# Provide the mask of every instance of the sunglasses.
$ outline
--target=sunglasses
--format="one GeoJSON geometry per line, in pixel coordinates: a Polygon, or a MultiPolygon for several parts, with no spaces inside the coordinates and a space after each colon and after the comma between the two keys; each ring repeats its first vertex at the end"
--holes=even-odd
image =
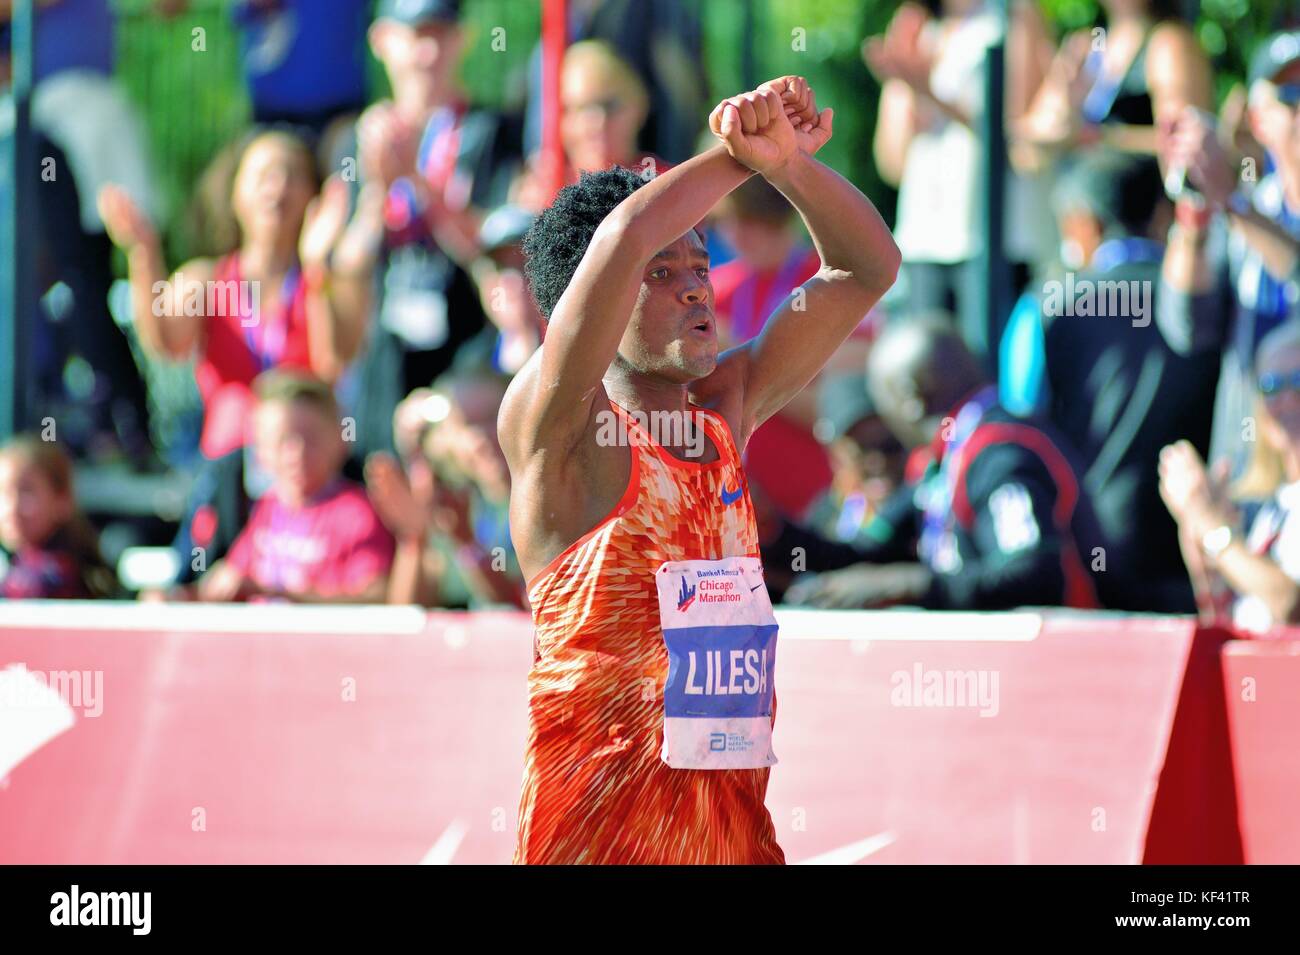
{"type": "Polygon", "coordinates": [[[1259,392],[1266,398],[1277,396],[1284,391],[1300,391],[1300,370],[1286,374],[1279,374],[1267,373],[1260,376],[1258,380],[1259,392]]]}
{"type": "Polygon", "coordinates": [[[568,112],[579,113],[597,112],[605,116],[612,116],[622,111],[625,102],[619,97],[609,97],[604,99],[581,103],[568,104],[565,108],[568,112]]]}

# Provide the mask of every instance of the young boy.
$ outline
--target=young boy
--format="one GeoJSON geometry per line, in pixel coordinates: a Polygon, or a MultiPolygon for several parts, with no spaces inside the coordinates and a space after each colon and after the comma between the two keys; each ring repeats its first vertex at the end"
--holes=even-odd
{"type": "Polygon", "coordinates": [[[213,566],[197,585],[200,600],[216,601],[275,598],[298,602],[383,602],[395,543],[371,505],[363,488],[343,478],[340,471],[347,454],[338,408],[329,386],[315,379],[274,370],[261,376],[254,385],[258,403],[254,419],[257,459],[272,481],[271,489],[260,499],[226,558],[213,566]]]}

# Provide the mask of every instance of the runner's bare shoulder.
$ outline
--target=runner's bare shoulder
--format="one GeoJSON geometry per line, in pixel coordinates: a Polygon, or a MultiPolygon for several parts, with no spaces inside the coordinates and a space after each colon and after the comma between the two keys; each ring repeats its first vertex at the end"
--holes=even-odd
{"type": "Polygon", "coordinates": [[[745,387],[748,375],[750,352],[745,344],[730,349],[719,356],[717,365],[712,373],[690,385],[689,394],[692,404],[717,412],[725,419],[738,446],[743,448],[752,424],[744,421],[745,387]]]}
{"type": "Polygon", "coordinates": [[[572,409],[572,415],[544,413],[543,346],[538,348],[513,378],[502,401],[497,420],[498,437],[512,469],[523,469],[531,459],[542,453],[552,460],[571,458],[594,429],[596,411],[609,406],[603,385],[598,383],[593,394],[572,409]]]}

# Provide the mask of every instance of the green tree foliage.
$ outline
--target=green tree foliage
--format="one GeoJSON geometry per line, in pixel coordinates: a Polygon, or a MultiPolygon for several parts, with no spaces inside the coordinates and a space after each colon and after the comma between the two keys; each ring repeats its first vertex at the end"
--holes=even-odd
{"type": "MultiPolygon", "coordinates": [[[[819,104],[836,108],[836,136],[824,154],[828,162],[855,181],[890,213],[893,195],[877,177],[870,151],[880,89],[858,52],[864,36],[882,33],[900,0],[684,0],[699,3],[703,20],[710,99],[717,100],[749,83],[786,73],[805,74],[818,92],[819,104]],[[744,76],[747,8],[752,19],[752,76],[744,76]]],[[[119,76],[146,116],[156,163],[176,221],[182,215],[196,179],[210,158],[248,123],[249,109],[238,71],[238,37],[228,17],[226,0],[190,0],[185,13],[167,19],[154,12],[154,0],[113,0],[118,19],[119,76]],[[196,30],[201,30],[205,50],[195,50],[196,30]]],[[[474,101],[506,109],[521,109],[529,83],[528,66],[540,29],[540,0],[464,0],[467,42],[462,78],[474,101]]],[[[1242,77],[1255,46],[1295,4],[1290,0],[1206,0],[1195,4],[1195,32],[1214,62],[1220,99],[1242,77]]],[[[1057,33],[1099,24],[1100,8],[1096,0],[1040,0],[1057,33]]],[[[381,68],[370,60],[372,97],[388,92],[381,68]]]]}

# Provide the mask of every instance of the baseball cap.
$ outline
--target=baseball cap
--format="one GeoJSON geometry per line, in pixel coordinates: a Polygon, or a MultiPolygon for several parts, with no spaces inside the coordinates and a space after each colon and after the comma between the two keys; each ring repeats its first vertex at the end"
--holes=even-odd
{"type": "Polygon", "coordinates": [[[521,243],[536,217],[533,213],[519,206],[513,205],[503,205],[492,212],[486,217],[480,228],[479,241],[483,252],[488,253],[504,247],[521,243]]]}
{"type": "Polygon", "coordinates": [[[380,0],[376,13],[376,19],[387,19],[394,20],[409,26],[415,26],[432,21],[455,22],[460,18],[460,0],[380,0]]]}
{"type": "Polygon", "coordinates": [[[1269,80],[1286,68],[1300,59],[1300,31],[1274,33],[1256,50],[1251,60],[1248,76],[1251,83],[1261,80],[1269,80]]]}

